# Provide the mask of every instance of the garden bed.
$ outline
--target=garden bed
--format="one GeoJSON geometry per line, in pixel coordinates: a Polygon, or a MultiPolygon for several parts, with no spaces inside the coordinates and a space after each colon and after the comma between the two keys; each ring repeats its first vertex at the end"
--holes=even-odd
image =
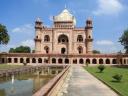
{"type": "Polygon", "coordinates": [[[124,96],[128,96],[128,69],[126,68],[122,68],[114,67],[106,66],[105,70],[101,73],[99,71],[97,67],[98,66],[94,66],[92,67],[85,67],[86,70],[92,74],[97,78],[107,85],[112,89],[118,93],[119,95],[124,96]],[[122,82],[115,82],[112,77],[112,76],[116,74],[120,74],[124,76],[123,77],[121,81],[122,82]]]}

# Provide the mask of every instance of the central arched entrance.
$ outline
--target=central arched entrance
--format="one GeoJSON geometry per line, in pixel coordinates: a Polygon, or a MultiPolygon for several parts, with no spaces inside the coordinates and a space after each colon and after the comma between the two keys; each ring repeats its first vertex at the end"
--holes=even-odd
{"type": "Polygon", "coordinates": [[[60,51],[61,54],[68,54],[68,43],[69,45],[68,41],[69,43],[68,36],[64,34],[60,34],[62,35],[59,35],[58,40],[58,44],[61,46],[60,51]]]}

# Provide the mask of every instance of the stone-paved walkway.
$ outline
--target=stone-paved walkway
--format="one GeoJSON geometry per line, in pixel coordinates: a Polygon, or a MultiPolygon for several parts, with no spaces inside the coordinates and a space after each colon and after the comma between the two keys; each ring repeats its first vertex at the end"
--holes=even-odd
{"type": "Polygon", "coordinates": [[[66,96],[118,96],[117,94],[108,87],[105,85],[100,81],[93,76],[81,67],[82,66],[73,65],[71,80],[70,78],[69,83],[67,90],[67,94],[63,95],[66,96]]]}

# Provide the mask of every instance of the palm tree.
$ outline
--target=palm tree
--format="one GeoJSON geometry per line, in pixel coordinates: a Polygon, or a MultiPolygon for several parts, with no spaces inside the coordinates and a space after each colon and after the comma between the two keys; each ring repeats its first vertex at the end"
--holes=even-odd
{"type": "Polygon", "coordinates": [[[10,39],[9,34],[6,32],[8,32],[6,28],[7,27],[1,24],[0,25],[0,45],[5,44],[5,45],[8,44],[8,43],[10,39]]]}

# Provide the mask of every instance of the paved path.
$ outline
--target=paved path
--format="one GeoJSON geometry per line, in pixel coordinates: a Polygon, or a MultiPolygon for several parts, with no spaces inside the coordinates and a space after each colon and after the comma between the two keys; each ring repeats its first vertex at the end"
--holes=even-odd
{"type": "Polygon", "coordinates": [[[69,92],[63,96],[119,96],[114,92],[110,89],[110,88],[105,85],[100,81],[93,76],[85,70],[80,66],[78,66],[74,65],[72,70],[72,75],[70,80],[69,81],[69,85],[67,91],[69,92]]]}

